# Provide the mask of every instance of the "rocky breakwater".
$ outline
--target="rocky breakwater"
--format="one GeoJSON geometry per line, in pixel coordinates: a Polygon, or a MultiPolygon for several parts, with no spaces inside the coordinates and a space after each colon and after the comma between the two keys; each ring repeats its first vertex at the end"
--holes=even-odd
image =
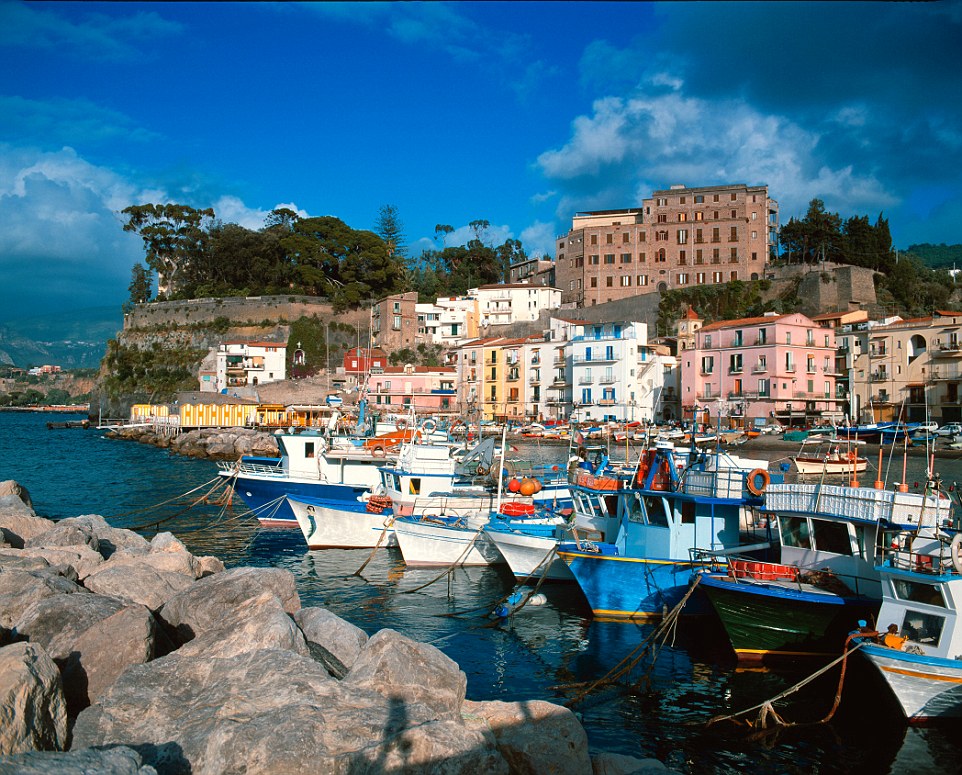
{"type": "Polygon", "coordinates": [[[321,607],[302,608],[291,572],[282,569],[226,568],[214,557],[194,557],[176,537],[164,532],[148,540],[134,532],[111,527],[101,516],[89,515],[54,522],[35,515],[28,494],[13,481],[0,483],[0,773],[67,772],[192,774],[237,773],[601,773],[666,772],[661,762],[608,754],[589,755],[585,731],[570,710],[547,701],[477,702],[466,699],[466,674],[439,650],[385,628],[372,636],[321,607]]]}
{"type": "Polygon", "coordinates": [[[236,460],[245,455],[276,457],[280,454],[276,440],[270,433],[246,428],[231,428],[219,429],[213,428],[199,429],[173,435],[159,432],[150,427],[140,426],[130,426],[108,431],[106,437],[152,444],[159,447],[168,449],[173,453],[191,457],[230,460],[236,460]]]}

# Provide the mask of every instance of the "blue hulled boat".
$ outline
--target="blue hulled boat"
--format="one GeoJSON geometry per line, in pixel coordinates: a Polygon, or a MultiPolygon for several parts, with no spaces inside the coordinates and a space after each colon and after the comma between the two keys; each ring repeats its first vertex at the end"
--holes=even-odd
{"type": "MultiPolygon", "coordinates": [[[[761,494],[772,478],[764,461],[745,461],[722,452],[710,453],[692,450],[686,458],[676,458],[672,443],[661,443],[643,453],[636,466],[612,470],[605,460],[600,467],[573,469],[571,479],[575,513],[583,519],[616,519],[616,535],[605,542],[580,540],[560,544],[558,554],[569,567],[596,616],[610,618],[658,618],[676,606],[687,592],[693,572],[731,553],[758,553],[763,559],[771,548],[771,532],[768,524],[756,520],[754,510],[762,504],[761,494]]],[[[686,604],[685,613],[709,613],[707,601],[695,594],[686,604]]]]}

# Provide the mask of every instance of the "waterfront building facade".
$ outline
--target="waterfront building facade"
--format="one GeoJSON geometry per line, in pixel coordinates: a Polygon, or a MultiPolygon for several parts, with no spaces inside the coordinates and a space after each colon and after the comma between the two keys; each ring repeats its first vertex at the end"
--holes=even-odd
{"type": "Polygon", "coordinates": [[[962,422],[962,311],[937,311],[930,316],[905,320],[895,318],[869,327],[861,333],[864,345],[853,384],[854,402],[860,414],[880,421],[900,419],[907,421],[920,422],[934,419],[941,423],[962,422]]]}
{"type": "Polygon", "coordinates": [[[413,292],[392,295],[373,303],[371,310],[371,344],[382,348],[390,352],[413,347],[417,344],[417,314],[416,309],[418,294],[413,292]]]}
{"type": "Polygon", "coordinates": [[[452,347],[466,340],[477,338],[479,334],[480,320],[479,303],[477,298],[470,296],[440,297],[432,304],[416,304],[418,340],[447,347],[452,347]]]}
{"type": "Polygon", "coordinates": [[[404,416],[413,410],[416,414],[438,417],[455,417],[458,413],[456,383],[456,369],[445,366],[417,366],[408,364],[403,366],[386,366],[371,373],[368,379],[367,399],[371,410],[383,414],[404,416]]]}
{"type": "Polygon", "coordinates": [[[576,213],[568,233],[557,239],[556,276],[564,304],[582,307],[670,289],[762,278],[771,253],[775,250],[778,228],[778,203],[769,197],[767,186],[750,186],[739,184],[690,188],[679,185],[655,192],[637,208],[576,213]]]}
{"type": "Polygon", "coordinates": [[[541,310],[550,310],[560,308],[562,295],[559,289],[528,283],[515,284],[495,284],[480,286],[469,290],[468,295],[478,299],[482,327],[513,324],[511,323],[538,321],[541,310]]]}
{"type": "Polygon", "coordinates": [[[248,387],[286,379],[286,344],[274,342],[253,342],[233,341],[222,343],[217,349],[215,359],[215,390],[218,392],[226,389],[248,387]]]}
{"type": "Polygon", "coordinates": [[[762,317],[719,322],[703,326],[697,333],[695,347],[681,353],[682,412],[689,417],[707,409],[710,416],[724,427],[746,427],[773,420],[785,425],[802,425],[841,421],[844,413],[838,408],[845,403],[836,392],[837,375],[835,333],[833,329],[819,326],[806,315],[769,313],[762,317]]]}

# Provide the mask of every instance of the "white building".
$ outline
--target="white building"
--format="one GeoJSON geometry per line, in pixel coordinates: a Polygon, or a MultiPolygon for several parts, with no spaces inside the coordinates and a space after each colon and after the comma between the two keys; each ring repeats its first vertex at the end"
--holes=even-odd
{"type": "Polygon", "coordinates": [[[478,299],[470,296],[459,297],[439,297],[434,304],[417,304],[415,308],[418,322],[418,337],[425,341],[447,347],[452,347],[478,336],[480,314],[478,299]]]}
{"type": "Polygon", "coordinates": [[[662,418],[662,400],[667,391],[666,374],[672,380],[674,358],[666,353],[668,349],[647,344],[647,324],[636,322],[615,322],[595,323],[581,322],[566,346],[567,359],[570,364],[573,416],[578,422],[649,422],[662,418]]]}
{"type": "MultiPolygon", "coordinates": [[[[286,379],[286,344],[273,342],[237,342],[224,342],[216,349],[215,382],[214,390],[218,391],[238,387],[247,387],[286,379]]],[[[208,389],[202,383],[201,390],[208,389]]]]}
{"type": "Polygon", "coordinates": [[[561,302],[561,290],[544,286],[524,283],[518,284],[492,284],[469,289],[468,294],[478,299],[482,326],[491,326],[504,325],[524,321],[537,321],[541,310],[559,309],[561,302]]]}

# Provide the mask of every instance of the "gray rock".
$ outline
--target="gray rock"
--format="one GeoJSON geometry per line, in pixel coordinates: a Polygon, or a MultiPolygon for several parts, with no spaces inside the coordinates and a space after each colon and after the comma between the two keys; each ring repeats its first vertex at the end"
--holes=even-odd
{"type": "Polygon", "coordinates": [[[676,771],[667,768],[661,761],[652,758],[640,759],[620,754],[603,752],[596,754],[592,757],[592,775],[665,775],[676,771]]]}
{"type": "Polygon", "coordinates": [[[175,631],[181,643],[185,643],[204,631],[211,630],[219,621],[232,616],[250,600],[255,598],[267,589],[277,596],[286,612],[292,614],[301,608],[293,574],[285,570],[273,568],[234,568],[199,580],[189,588],[169,599],[160,610],[159,615],[175,631]]]}
{"type": "Polygon", "coordinates": [[[0,482],[0,501],[7,498],[14,498],[24,505],[29,508],[30,512],[33,513],[33,506],[31,497],[27,489],[14,480],[5,480],[0,482]]]}
{"type": "Polygon", "coordinates": [[[302,608],[293,618],[304,634],[312,657],[326,667],[332,676],[341,679],[347,674],[368,639],[367,635],[364,631],[327,610],[319,607],[302,608]]]}
{"type": "Polygon", "coordinates": [[[51,567],[50,563],[42,557],[26,555],[21,551],[17,549],[12,549],[4,548],[0,550],[0,571],[13,570],[41,570],[51,567]]]}
{"type": "Polygon", "coordinates": [[[15,496],[6,496],[6,498],[0,498],[0,528],[3,532],[5,540],[12,546],[16,548],[23,548],[25,541],[33,537],[48,532],[57,524],[51,520],[35,516],[32,510],[17,499],[16,502],[20,504],[20,511],[10,508],[6,502],[15,496]]]}
{"type": "Polygon", "coordinates": [[[156,637],[156,623],[149,610],[140,605],[131,605],[92,625],[74,641],[69,655],[59,661],[69,715],[74,716],[98,698],[129,666],[147,663],[154,657],[156,637]]]}
{"type": "Polygon", "coordinates": [[[39,750],[56,750],[65,748],[67,740],[67,713],[59,670],[44,649],[38,645],[29,643],[16,643],[0,648],[0,754],[11,754],[39,750]]]}
{"type": "Polygon", "coordinates": [[[466,676],[453,661],[435,647],[412,640],[390,629],[384,629],[372,636],[361,650],[343,681],[347,685],[380,693],[387,698],[401,695],[409,705],[421,705],[417,715],[441,719],[461,719],[460,709],[466,694],[466,676]]]}
{"type": "Polygon", "coordinates": [[[4,567],[0,575],[0,626],[11,628],[31,605],[42,599],[56,595],[69,594],[83,591],[78,585],[48,567],[41,570],[22,570],[4,567]]]}
{"type": "Polygon", "coordinates": [[[43,646],[54,660],[66,659],[74,648],[76,642],[85,631],[95,624],[106,619],[125,607],[123,601],[87,592],[52,596],[39,600],[26,609],[14,625],[14,632],[19,637],[24,637],[43,646]]]}
{"type": "Polygon", "coordinates": [[[49,775],[53,773],[60,775],[156,775],[157,771],[151,766],[143,765],[141,755],[132,749],[121,746],[99,749],[84,749],[66,752],[25,753],[0,758],[0,775],[49,775]]]}
{"type": "Polygon", "coordinates": [[[74,728],[74,746],[121,744],[135,746],[159,772],[210,775],[229,772],[260,773],[324,772],[339,775],[392,772],[455,773],[469,772],[508,773],[507,766],[488,735],[465,727],[456,720],[434,721],[417,714],[420,703],[409,703],[402,693],[386,698],[376,693],[348,687],[327,675],[323,667],[309,659],[280,649],[248,652],[231,659],[181,657],[176,653],[126,671],[97,703],[81,713],[74,728]]]}
{"type": "Polygon", "coordinates": [[[100,515],[90,514],[61,520],[60,524],[73,524],[87,527],[97,537],[99,551],[106,560],[116,551],[123,549],[131,553],[146,553],[150,547],[148,541],[134,531],[112,526],[100,515]]]}
{"type": "Polygon", "coordinates": [[[198,656],[228,658],[253,650],[272,649],[283,649],[305,656],[311,655],[304,636],[273,593],[265,589],[260,595],[247,601],[244,606],[233,611],[211,627],[179,649],[178,657],[198,656]]]}
{"type": "Polygon", "coordinates": [[[45,559],[51,566],[72,566],[78,579],[84,579],[105,561],[98,551],[85,546],[47,547],[29,547],[21,550],[21,556],[26,557],[35,557],[45,559]]]}
{"type": "Polygon", "coordinates": [[[38,547],[43,548],[81,547],[86,546],[99,553],[99,542],[91,526],[81,523],[71,523],[63,521],[55,524],[53,528],[44,533],[32,537],[24,541],[24,548],[38,547]]]}
{"type": "Polygon", "coordinates": [[[534,700],[519,702],[478,702],[466,701],[461,710],[465,716],[482,719],[497,741],[497,748],[509,765],[512,773],[518,775],[537,775],[548,771],[562,775],[582,775],[591,772],[592,763],[588,751],[587,736],[581,724],[568,708],[545,701],[534,700]]]}
{"type": "Polygon", "coordinates": [[[84,579],[84,586],[91,592],[120,599],[128,603],[135,603],[145,606],[152,611],[157,611],[172,597],[190,587],[194,582],[193,577],[185,574],[157,569],[149,565],[130,562],[116,563],[110,559],[84,579]]]}
{"type": "Polygon", "coordinates": [[[225,570],[225,565],[220,559],[214,556],[202,556],[195,558],[199,566],[199,574],[198,578],[203,578],[225,570]]]}

